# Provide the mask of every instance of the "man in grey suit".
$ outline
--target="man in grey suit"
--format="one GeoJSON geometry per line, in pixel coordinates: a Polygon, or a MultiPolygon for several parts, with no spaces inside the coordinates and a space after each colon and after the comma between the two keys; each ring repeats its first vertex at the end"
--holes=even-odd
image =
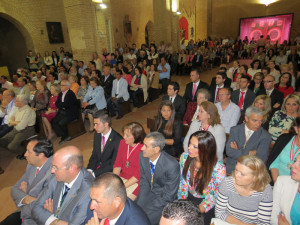
{"type": "Polygon", "coordinates": [[[144,145],[139,159],[140,165],[140,187],[138,196],[136,202],[145,212],[150,220],[151,224],[155,225],[159,223],[163,208],[169,203],[177,199],[177,195],[180,179],[180,170],[179,163],[171,156],[165,152],[161,152],[165,144],[165,139],[161,133],[157,132],[152,132],[147,135],[144,140],[144,145]]]}
{"type": "Polygon", "coordinates": [[[53,151],[53,147],[52,143],[48,140],[33,140],[28,143],[26,152],[24,156],[25,156],[28,163],[25,174],[22,177],[11,189],[11,196],[15,203],[18,208],[18,210],[10,215],[4,220],[0,223],[1,225],[22,224],[22,219],[24,224],[30,225],[35,224],[31,219],[31,211],[34,203],[36,199],[42,191],[48,184],[51,178],[54,177],[50,174],[53,151]]]}
{"type": "Polygon", "coordinates": [[[28,85],[27,84],[28,82],[26,78],[24,77],[19,77],[17,81],[18,85],[18,87],[13,88],[16,94],[17,95],[21,95],[19,94],[26,95],[28,98],[30,95],[30,90],[28,85]]]}
{"type": "Polygon", "coordinates": [[[81,152],[76,146],[68,146],[61,149],[54,154],[52,162],[52,167],[51,171],[55,176],[50,182],[48,186],[38,198],[32,211],[32,217],[37,224],[54,225],[76,225],[81,224],[85,221],[86,213],[90,199],[89,195],[91,186],[93,181],[93,176],[83,168],[83,157],[81,152]]]}
{"type": "Polygon", "coordinates": [[[263,120],[264,112],[260,109],[253,106],[247,108],[245,115],[245,119],[246,123],[230,128],[230,134],[229,139],[226,145],[227,160],[226,161],[226,170],[228,174],[232,173],[235,167],[237,159],[242,156],[247,155],[255,155],[265,162],[267,158],[270,144],[272,140],[270,134],[261,127],[263,120]]]}

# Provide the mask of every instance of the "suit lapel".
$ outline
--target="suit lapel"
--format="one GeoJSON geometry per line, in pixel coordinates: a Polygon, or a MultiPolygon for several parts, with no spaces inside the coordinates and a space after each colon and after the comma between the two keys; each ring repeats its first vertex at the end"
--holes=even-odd
{"type": "Polygon", "coordinates": [[[61,195],[62,188],[64,184],[65,183],[61,182],[59,183],[58,183],[54,192],[53,197],[53,213],[54,211],[56,215],[56,213],[57,209],[60,198],[60,193],[61,195]]]}
{"type": "Polygon", "coordinates": [[[33,179],[31,183],[30,184],[28,189],[30,190],[32,187],[36,186],[36,184],[45,179],[43,179],[47,173],[48,171],[49,173],[50,168],[49,168],[51,164],[51,160],[48,159],[44,166],[42,168],[39,172],[37,176],[35,178],[36,171],[36,167],[34,171],[34,168],[33,171],[32,175],[33,179]]]}
{"type": "Polygon", "coordinates": [[[157,183],[156,181],[157,177],[161,176],[160,175],[160,172],[163,171],[163,166],[164,158],[163,158],[164,156],[162,151],[161,153],[156,164],[153,178],[153,183],[157,183]]]}
{"type": "Polygon", "coordinates": [[[145,174],[146,178],[148,181],[151,186],[151,175],[150,160],[148,158],[144,158],[143,156],[145,168],[145,174]]]}

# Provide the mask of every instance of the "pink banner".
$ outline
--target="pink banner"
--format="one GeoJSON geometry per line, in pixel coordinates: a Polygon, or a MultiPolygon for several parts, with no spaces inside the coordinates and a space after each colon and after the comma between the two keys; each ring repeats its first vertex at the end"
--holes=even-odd
{"type": "Polygon", "coordinates": [[[248,35],[248,40],[251,40],[254,36],[254,40],[258,40],[261,35],[265,35],[264,36],[265,39],[268,34],[270,36],[271,42],[271,43],[275,43],[277,40],[280,44],[281,43],[285,40],[289,40],[290,30],[292,22],[293,16],[293,14],[289,14],[285,15],[281,15],[268,17],[256,18],[249,18],[241,19],[240,22],[240,37],[243,41],[246,35],[247,37],[248,35]]]}

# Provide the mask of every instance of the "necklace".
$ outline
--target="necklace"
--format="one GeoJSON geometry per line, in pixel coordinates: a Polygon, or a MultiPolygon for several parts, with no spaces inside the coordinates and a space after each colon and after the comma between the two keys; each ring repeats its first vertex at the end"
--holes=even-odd
{"type": "Polygon", "coordinates": [[[207,131],[209,129],[210,125],[208,125],[208,126],[205,130],[203,126],[202,128],[202,123],[201,122],[200,131],[207,131]]]}
{"type": "Polygon", "coordinates": [[[129,158],[130,156],[134,151],[139,144],[140,143],[136,144],[130,152],[129,151],[129,144],[128,146],[127,151],[127,155],[126,166],[125,164],[126,168],[129,168],[129,158]]]}
{"type": "Polygon", "coordinates": [[[300,148],[297,148],[299,149],[295,152],[294,153],[295,142],[296,144],[296,139],[297,137],[295,136],[293,141],[292,144],[290,152],[290,161],[287,165],[287,168],[290,169],[291,169],[292,163],[290,162],[293,162],[295,157],[298,152],[300,152],[300,148]]]}

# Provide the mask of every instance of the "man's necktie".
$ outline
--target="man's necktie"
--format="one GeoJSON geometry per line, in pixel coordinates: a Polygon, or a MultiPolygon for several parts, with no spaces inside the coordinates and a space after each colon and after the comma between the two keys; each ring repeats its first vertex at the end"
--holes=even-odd
{"type": "Polygon", "coordinates": [[[215,100],[215,103],[218,103],[219,101],[219,96],[218,96],[220,88],[218,86],[215,100]]]}
{"type": "Polygon", "coordinates": [[[60,206],[61,207],[64,201],[66,196],[68,193],[68,191],[71,189],[66,185],[65,184],[65,189],[61,199],[59,207],[60,206]]]}
{"type": "Polygon", "coordinates": [[[238,105],[241,110],[243,105],[244,100],[244,96],[245,92],[241,92],[240,91],[241,95],[238,105]]]}
{"type": "Polygon", "coordinates": [[[105,144],[105,136],[102,135],[102,149],[101,154],[104,150],[105,144]]]}
{"type": "Polygon", "coordinates": [[[151,175],[153,176],[155,170],[155,166],[151,161],[150,163],[151,175]]]}
{"type": "Polygon", "coordinates": [[[35,178],[37,176],[40,170],[38,167],[36,171],[35,178]]]}
{"type": "Polygon", "coordinates": [[[266,91],[267,96],[270,96],[270,92],[271,91],[267,90],[266,91]]]}
{"type": "Polygon", "coordinates": [[[110,223],[109,219],[105,219],[104,224],[105,225],[110,225],[110,223]]]}
{"type": "Polygon", "coordinates": [[[172,102],[172,97],[170,97],[170,101],[172,102]]]}
{"type": "Polygon", "coordinates": [[[193,99],[194,99],[197,87],[196,83],[194,83],[193,86],[193,92],[192,90],[193,99]]]}

